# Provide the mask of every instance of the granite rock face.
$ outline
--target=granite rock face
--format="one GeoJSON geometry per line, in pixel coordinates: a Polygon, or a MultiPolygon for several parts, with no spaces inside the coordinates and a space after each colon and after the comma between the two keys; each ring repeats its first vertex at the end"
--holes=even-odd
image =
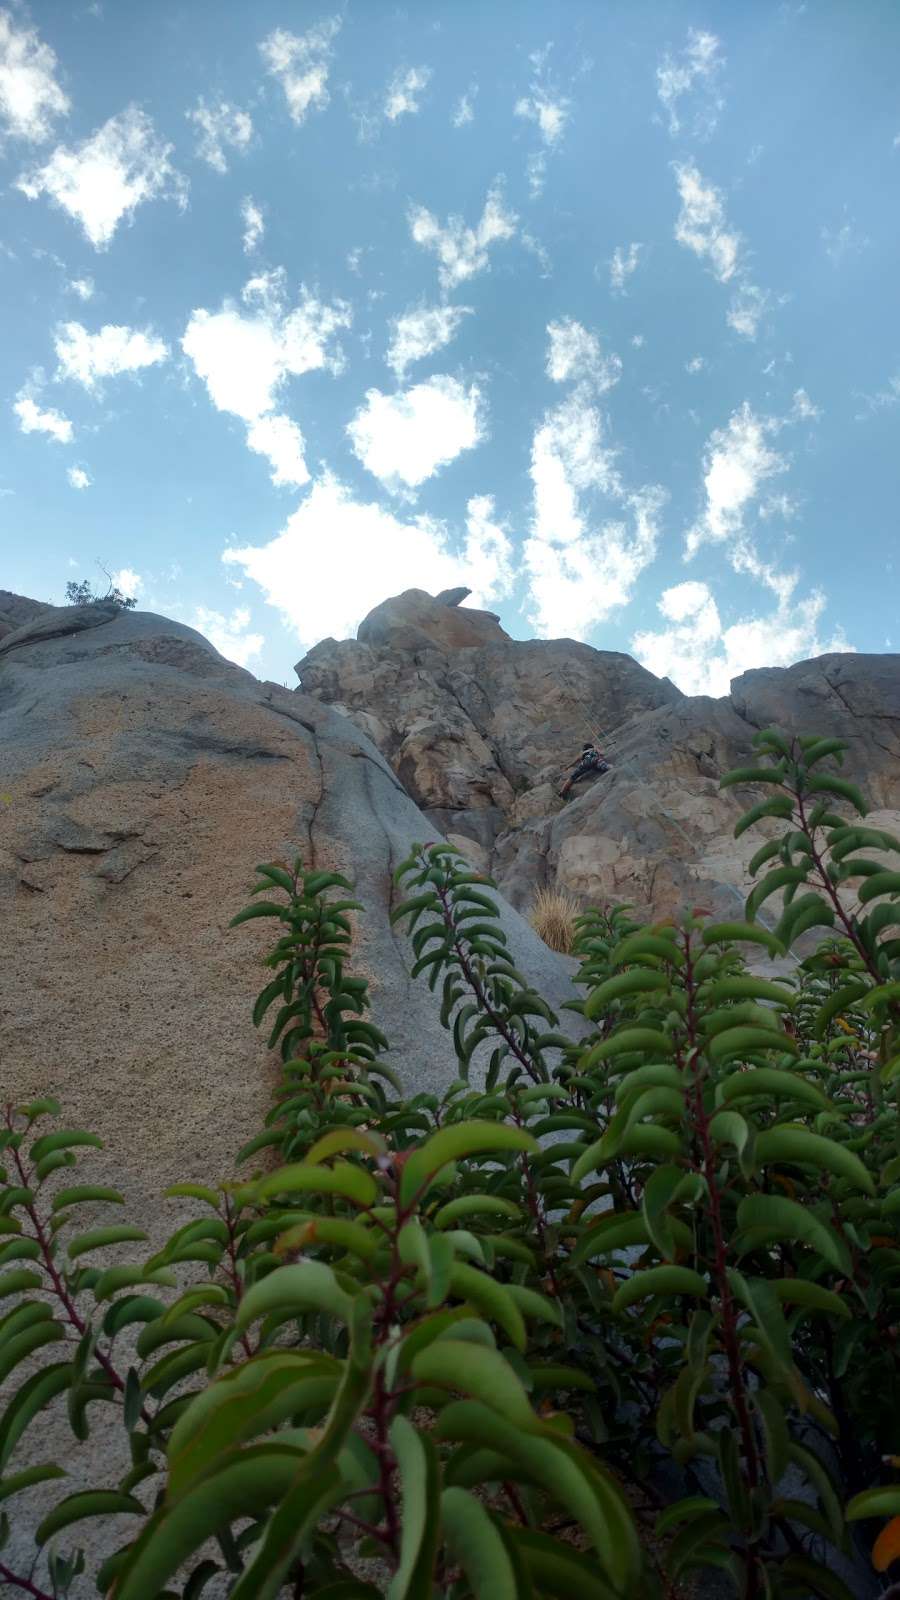
{"type": "MultiPolygon", "coordinates": [[[[732,915],[746,892],[746,864],[760,840],[758,831],[734,842],[734,822],[757,795],[753,790],[719,791],[718,780],[730,767],[747,762],[753,732],[773,724],[794,732],[826,732],[848,739],[849,762],[885,826],[896,828],[900,809],[900,656],[832,654],[785,669],[750,670],[732,682],[730,697],[687,697],[627,656],[567,640],[517,642],[504,635],[452,644],[447,617],[466,618],[466,607],[414,591],[384,603],[361,625],[357,641],[323,641],[297,665],[302,689],[347,714],[377,745],[426,815],[481,867],[493,873],[508,900],[524,910],[541,886],[558,886],[583,902],[627,901],[641,914],[665,915],[695,904],[732,915]],[[566,806],[557,796],[564,769],[591,737],[598,737],[612,764],[609,774],[578,785],[566,806]],[[402,631],[414,614],[415,639],[402,631]]],[[[472,612],[473,626],[482,630],[484,613],[472,612]]]]}
{"type": "MultiPolygon", "coordinates": [[[[249,1014],[266,975],[259,965],[272,931],[259,922],[230,931],[227,923],[246,902],[257,862],[296,857],[346,873],[368,911],[359,926],[353,965],[371,981],[374,1019],[392,1039],[391,1063],[411,1089],[441,1090],[458,1075],[457,1061],[426,984],[411,981],[409,941],[390,925],[394,870],[413,844],[435,835],[371,740],[322,702],[258,680],[225,660],[195,631],[159,616],[98,607],[8,608],[18,624],[0,642],[0,1103],[53,1094],[62,1102],[67,1125],[90,1127],[105,1141],[86,1166],[86,1181],[113,1184],[126,1196],[126,1214],[151,1236],[135,1257],[140,1260],[194,1210],[161,1198],[168,1183],[232,1176],[235,1151],[263,1125],[277,1068],[249,1014]]],[[[503,906],[503,921],[517,964],[557,1006],[568,997],[571,962],[550,952],[514,910],[503,906]]],[[[120,1461],[123,1433],[95,1419],[92,1482],[114,1482],[128,1464],[120,1461]]],[[[17,1565],[26,1565],[35,1552],[31,1530],[53,1496],[39,1486],[16,1508],[17,1565]]],[[[71,1455],[65,1421],[35,1438],[40,1460],[71,1455]]],[[[84,1208],[84,1226],[110,1219],[84,1208]]],[[[129,1530],[105,1527],[97,1535],[124,1538],[129,1530]]]]}

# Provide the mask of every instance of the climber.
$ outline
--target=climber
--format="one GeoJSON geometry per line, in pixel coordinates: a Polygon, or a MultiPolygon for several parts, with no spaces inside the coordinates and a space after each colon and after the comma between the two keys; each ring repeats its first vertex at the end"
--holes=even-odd
{"type": "Polygon", "coordinates": [[[609,771],[609,765],[596,743],[586,743],[579,758],[571,766],[572,770],[560,791],[560,798],[567,799],[573,785],[582,778],[592,775],[601,775],[609,771]]]}

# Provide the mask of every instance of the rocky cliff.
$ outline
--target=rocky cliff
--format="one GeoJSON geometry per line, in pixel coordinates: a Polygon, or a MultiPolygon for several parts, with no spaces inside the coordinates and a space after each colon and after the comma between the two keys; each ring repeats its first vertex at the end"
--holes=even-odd
{"type": "Polygon", "coordinates": [[[464,590],[435,597],[413,590],[379,606],[360,627],[357,641],[323,641],[296,666],[303,691],[341,711],[373,740],[428,818],[495,877],[511,904],[526,909],[539,886],[558,886],[583,902],[628,901],[642,914],[665,914],[696,903],[733,914],[746,891],[746,862],[759,844],[759,833],[733,840],[734,821],[755,796],[751,790],[719,792],[718,779],[729,768],[746,762],[753,732],[774,724],[792,731],[837,734],[850,745],[849,764],[886,827],[896,830],[900,814],[900,655],[831,654],[784,669],[750,670],[733,681],[728,698],[687,697],[628,657],[568,640],[514,642],[490,614],[459,606],[464,590]],[[563,769],[598,734],[612,764],[609,774],[578,786],[565,806],[557,797],[563,769]]]}
{"type": "MultiPolygon", "coordinates": [[[[0,998],[0,1099],[55,1093],[65,1100],[68,1118],[93,1125],[110,1141],[110,1167],[130,1172],[133,1198],[146,1205],[175,1177],[200,1176],[215,1149],[223,1165],[268,1109],[270,1066],[249,1022],[266,932],[228,931],[229,919],[245,904],[256,862],[304,855],[309,863],[345,871],[367,908],[357,947],[357,968],[371,979],[375,1019],[392,1038],[394,1064],[409,1083],[437,1089],[456,1075],[455,1060],[427,989],[408,980],[408,945],[389,928],[393,870],[414,842],[434,834],[378,749],[352,722],[312,697],[263,682],[227,662],[197,633],[165,618],[101,605],[33,610],[30,620],[0,639],[0,876],[3,982],[0,998]]],[[[511,910],[505,921],[520,966],[558,1002],[565,998],[566,968],[511,910]]]]}

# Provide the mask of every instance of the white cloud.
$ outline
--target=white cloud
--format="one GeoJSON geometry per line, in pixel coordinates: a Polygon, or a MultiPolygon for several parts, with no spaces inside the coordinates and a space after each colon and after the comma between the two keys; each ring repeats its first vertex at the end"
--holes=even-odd
{"type": "Polygon", "coordinates": [[[838,228],[830,229],[824,226],[820,231],[826,253],[835,266],[839,266],[845,259],[864,253],[871,245],[871,239],[857,229],[854,221],[848,219],[838,228]]]}
{"type": "Polygon", "coordinates": [[[787,461],[770,446],[768,439],[781,425],[777,419],[757,416],[746,402],[732,415],[725,427],[714,431],[707,442],[704,458],[704,484],[706,503],[701,516],[687,532],[685,544],[685,558],[691,558],[704,543],[738,539],[743,530],[745,513],[758,495],[761,487],[769,478],[786,470],[787,461]]]}
{"type": "Polygon", "coordinates": [[[150,120],[138,107],[132,106],[112,118],[76,147],[57,146],[46,165],[18,178],[17,186],[30,200],[45,195],[80,223],[87,238],[98,250],[107,247],[123,217],[132,218],[138,206],[152,199],[173,197],[184,206],[186,185],[169,160],[173,147],[159,139],[150,120]]]}
{"type": "Polygon", "coordinates": [[[734,291],[725,320],[743,338],[754,340],[769,303],[770,295],[749,280],[744,259],[742,235],[728,224],[721,193],[714,185],[705,183],[698,169],[692,163],[675,163],[674,168],[681,206],[674,230],[676,241],[693,252],[702,261],[706,261],[716,279],[722,284],[733,283],[734,291]]]}
{"type": "Polygon", "coordinates": [[[223,101],[209,107],[201,95],[196,107],[185,113],[187,119],[195,124],[198,134],[196,150],[198,156],[223,175],[229,170],[225,151],[226,146],[239,150],[247,150],[253,136],[253,125],[251,116],[240,108],[223,101]]]}
{"type": "Polygon", "coordinates": [[[632,336],[630,342],[634,348],[642,348],[645,343],[645,336],[639,333],[632,336]]]}
{"type": "Polygon", "coordinates": [[[854,391],[854,398],[861,402],[863,408],[855,414],[854,420],[863,421],[882,410],[892,408],[900,403],[900,371],[887,380],[886,388],[871,394],[854,391]]]}
{"type": "Polygon", "coordinates": [[[386,395],[375,388],[368,390],[363,404],[346,428],[355,453],[364,466],[391,489],[415,488],[465,450],[477,446],[486,436],[483,397],[478,385],[472,382],[467,388],[454,377],[439,374],[396,395],[386,395]]]}
{"type": "Polygon", "coordinates": [[[102,379],[138,371],[146,367],[159,364],[168,359],[169,347],[149,330],[138,330],[119,325],[105,324],[97,334],[92,334],[80,323],[73,321],[57,326],[54,338],[55,351],[58,361],[56,378],[76,381],[92,391],[102,379]]]}
{"type": "Polygon", "coordinates": [[[426,87],[432,76],[432,69],[426,65],[405,70],[399,69],[394,75],[388,87],[384,104],[384,116],[391,121],[395,121],[404,115],[417,114],[421,108],[419,97],[426,87]]]}
{"type": "Polygon", "coordinates": [[[81,300],[85,302],[89,301],[94,295],[95,289],[94,280],[90,277],[81,278],[72,280],[67,284],[68,290],[73,293],[81,300]]]}
{"type": "Polygon", "coordinates": [[[70,466],[67,471],[68,480],[71,486],[77,490],[85,490],[91,485],[92,480],[86,470],[79,466],[70,466]]]}
{"type": "MultiPolygon", "coordinates": [[[[580,532],[566,543],[555,543],[552,538],[528,537],[524,547],[525,566],[529,576],[530,619],[540,636],[585,639],[611,612],[627,604],[640,574],[655,558],[659,532],[658,520],[666,497],[662,491],[651,487],[623,498],[618,516],[602,520],[593,528],[581,519],[581,498],[568,487],[560,485],[560,500],[571,499],[570,512],[580,532]]],[[[545,492],[542,497],[544,512],[552,501],[545,492]]]]}
{"type": "Polygon", "coordinates": [[[479,607],[508,591],[511,584],[511,550],[506,528],[495,520],[491,496],[475,496],[468,502],[465,535],[461,538],[436,519],[420,515],[404,521],[378,504],[357,500],[332,474],[324,473],[290,517],[280,535],[263,546],[225,549],[222,558],[260,586],[268,603],[277,608],[285,622],[294,629],[301,644],[308,647],[325,636],[348,637],[371,608],[389,594],[414,586],[433,592],[464,583],[474,591],[470,603],[479,607]]]}
{"type": "Polygon", "coordinates": [[[553,382],[587,381],[595,391],[601,392],[614,386],[621,376],[622,364],[617,354],[603,358],[598,337],[574,319],[567,318],[549,324],[547,330],[549,341],[546,369],[547,374],[553,382]]]}
{"type": "Polygon", "coordinates": [[[269,74],[279,80],[284,91],[290,116],[295,123],[302,124],[311,110],[323,110],[330,100],[327,84],[333,41],[341,26],[341,18],[335,17],[313,28],[303,35],[296,35],[279,28],[265,38],[259,48],[269,74]]]}
{"type": "Polygon", "coordinates": [[[810,420],[818,420],[822,414],[821,409],[812,402],[805,389],[801,387],[794,392],[791,413],[792,418],[799,421],[810,420]]]}
{"type": "Polygon", "coordinates": [[[489,246],[514,238],[518,217],[505,207],[500,183],[498,179],[488,192],[481,218],[474,229],[465,225],[462,218],[452,215],[443,227],[424,206],[413,206],[409,213],[410,232],[414,242],[436,254],[439,262],[439,281],[446,291],[489,267],[489,246]]]}
{"type": "Polygon", "coordinates": [[[656,71],[658,97],[668,117],[669,132],[673,137],[680,132],[679,102],[684,96],[697,94],[698,102],[690,131],[697,137],[707,136],[713,131],[724,102],[719,89],[719,77],[724,64],[719,39],[707,31],[689,28],[686,44],[677,57],[667,51],[656,71]]]}
{"type": "Polygon", "coordinates": [[[736,289],[726,316],[726,321],[732,329],[743,337],[751,340],[756,338],[760,323],[768,307],[770,298],[767,292],[752,284],[745,282],[736,289]]]}
{"type": "Polygon", "coordinates": [[[250,449],[266,457],[272,468],[272,482],[277,486],[301,486],[310,480],[304,457],[304,440],[300,427],[284,414],[270,413],[259,417],[248,426],[247,442],[250,449]]]}
{"type": "Polygon", "coordinates": [[[248,632],[250,624],[250,611],[245,608],[238,608],[228,617],[214,610],[201,606],[195,609],[189,624],[205,636],[221,655],[240,666],[247,667],[249,661],[260,654],[266,639],[261,633],[248,632]]]}
{"type": "Polygon", "coordinates": [[[694,376],[704,370],[708,365],[705,357],[697,355],[688,360],[685,364],[685,371],[694,376]]]}
{"type": "Polygon", "coordinates": [[[444,347],[454,338],[462,320],[473,312],[471,307],[449,305],[434,307],[420,305],[392,319],[390,344],[385,359],[387,365],[393,369],[398,381],[403,382],[409,366],[444,347]]]}
{"type": "Polygon", "coordinates": [[[472,589],[475,604],[480,605],[508,594],[512,589],[514,580],[513,559],[513,547],[507,526],[495,518],[495,502],[492,495],[480,495],[470,498],[467,504],[466,531],[462,556],[466,585],[472,589]]]}
{"type": "Polygon", "coordinates": [[[73,437],[73,423],[60,412],[52,408],[42,409],[35,400],[27,385],[19,393],[13,405],[13,410],[19,421],[20,428],[23,433],[44,432],[57,443],[70,443],[73,437]]]}
{"type": "Polygon", "coordinates": [[[559,145],[570,115],[571,102],[552,85],[546,70],[546,63],[551,47],[547,46],[544,50],[533,52],[530,57],[534,72],[529,94],[519,98],[514,107],[514,115],[536,124],[540,135],[541,148],[528,158],[527,171],[531,196],[535,199],[542,193],[546,176],[547,152],[559,145]]]}
{"type": "Polygon", "coordinates": [[[617,246],[610,262],[610,287],[615,292],[624,293],[627,280],[636,270],[639,264],[640,253],[643,247],[640,242],[631,242],[625,251],[622,246],[617,246]]]}
{"type": "Polygon", "coordinates": [[[71,102],[56,80],[57,59],[53,50],[41,40],[36,30],[25,25],[17,26],[16,19],[8,10],[0,12],[0,129],[11,138],[36,143],[51,137],[54,119],[68,113],[71,102]]]}
{"type": "Polygon", "coordinates": [[[580,324],[571,320],[549,324],[548,377],[575,385],[564,401],[546,413],[533,436],[530,472],[533,486],[533,515],[523,554],[529,581],[529,618],[541,636],[585,638],[602,619],[627,602],[639,575],[654,558],[658,535],[658,520],[665,498],[661,490],[650,486],[631,493],[623,483],[617,463],[618,452],[606,439],[606,427],[595,398],[617,380],[621,366],[617,357],[602,359],[598,339],[580,324]]]}
{"type": "Polygon", "coordinates": [[[474,101],[478,93],[478,84],[474,82],[460,98],[455,107],[451,120],[454,128],[460,128],[469,124],[474,120],[474,101]]]}
{"type": "Polygon", "coordinates": [[[746,617],[727,627],[723,627],[719,609],[707,583],[690,580],[665,590],[657,606],[668,626],[657,632],[647,631],[635,634],[630,647],[640,663],[659,676],[668,676],[686,693],[720,696],[727,694],[732,677],[755,667],[787,666],[799,660],[831,651],[852,649],[840,631],[830,640],[820,640],[818,629],[826,599],[817,591],[800,601],[792,596],[796,581],[792,578],[775,608],[769,614],[746,617]]]}
{"type": "Polygon", "coordinates": [[[737,269],[741,245],[741,235],[728,227],[720,192],[711,184],[706,186],[698,169],[689,163],[675,163],[674,168],[681,204],[681,210],[675,226],[676,241],[690,249],[701,259],[707,259],[716,278],[724,283],[732,279],[737,269]]]}
{"type": "Polygon", "coordinates": [[[265,229],[265,221],[262,209],[248,196],[243,200],[241,208],[241,218],[244,225],[244,230],[242,242],[244,253],[249,254],[254,252],[263,236],[265,229]]]}
{"type": "Polygon", "coordinates": [[[138,598],[144,586],[142,577],[132,568],[126,566],[110,574],[110,580],[113,588],[118,588],[126,598],[138,598]]]}
{"type": "Polygon", "coordinates": [[[181,344],[216,409],[235,415],[248,424],[248,446],[270,459],[275,484],[300,484],[307,481],[301,431],[291,419],[277,410],[279,392],[288,378],[317,370],[340,373],[345,359],[334,335],[351,324],[351,307],[341,299],[325,304],[301,284],[298,304],[288,311],[286,299],[286,274],[282,269],[251,278],[241,292],[245,310],[227,299],[218,313],[198,308],[191,313],[181,344]]]}
{"type": "Polygon", "coordinates": [[[340,346],[332,343],[336,333],[350,326],[352,315],[349,305],[340,299],[325,304],[301,284],[298,304],[289,312],[286,307],[286,274],[281,269],[249,279],[242,292],[242,301],[252,309],[249,314],[227,299],[218,313],[200,309],[192,311],[181,345],[206,384],[214,406],[251,422],[275,408],[277,393],[287,377],[324,369],[336,375],[343,369],[344,359],[340,346]]]}

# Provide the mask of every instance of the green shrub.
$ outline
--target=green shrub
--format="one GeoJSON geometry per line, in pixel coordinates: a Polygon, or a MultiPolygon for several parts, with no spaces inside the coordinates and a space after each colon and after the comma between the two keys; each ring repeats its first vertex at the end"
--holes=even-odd
{"type": "Polygon", "coordinates": [[[0,1500],[8,1517],[18,1490],[63,1475],[55,1463],[18,1470],[14,1456],[47,1407],[65,1402],[75,1441],[86,1441],[97,1404],[117,1408],[134,1463],[121,1482],[61,1499],[36,1532],[49,1554],[49,1591],[0,1562],[0,1581],[34,1596],[66,1595],[83,1567],[78,1551],[58,1553],[58,1538],[86,1518],[131,1513],[137,1533],[96,1575],[99,1592],[124,1600],[198,1596],[223,1568],[235,1600],[292,1593],[334,1599],[387,1592],[392,1600],[509,1596],[672,1597],[694,1572],[727,1574],[738,1597],[853,1597],[833,1566],[860,1520],[878,1536],[873,1559],[885,1570],[897,1549],[900,1290],[900,872],[887,865],[900,843],[836,808],[866,812],[861,795],[821,763],[841,752],[835,740],[787,740],[773,731],[756,738],[759,765],[724,779],[772,787],[736,831],[765,818],[780,828],[756,853],[746,921],[636,924],[625,907],[578,918],[575,1038],[512,964],[490,884],[446,844],[418,847],[396,874],[406,897],[394,910],[453,1037],[460,1075],[442,1097],[404,1094],[385,1058],[389,1043],[369,1020],[367,985],[350,971],[354,901],[340,875],[269,863],[237,922],[270,917],[278,932],[254,1015],[282,1056],[282,1077],[266,1127],[239,1153],[245,1179],[169,1190],[198,1213],[139,1265],[92,1266],[94,1251],[145,1237],[127,1223],[81,1229],[79,1207],[122,1203],[70,1171],[98,1139],[54,1124],[55,1102],[6,1109],[0,1201],[0,1375],[17,1374],[0,1423],[0,1500]],[[782,958],[796,944],[796,971],[763,976],[745,957],[782,958]],[[775,892],[783,903],[775,932],[756,919],[775,892]],[[363,1577],[373,1554],[382,1577],[363,1577]]]}

